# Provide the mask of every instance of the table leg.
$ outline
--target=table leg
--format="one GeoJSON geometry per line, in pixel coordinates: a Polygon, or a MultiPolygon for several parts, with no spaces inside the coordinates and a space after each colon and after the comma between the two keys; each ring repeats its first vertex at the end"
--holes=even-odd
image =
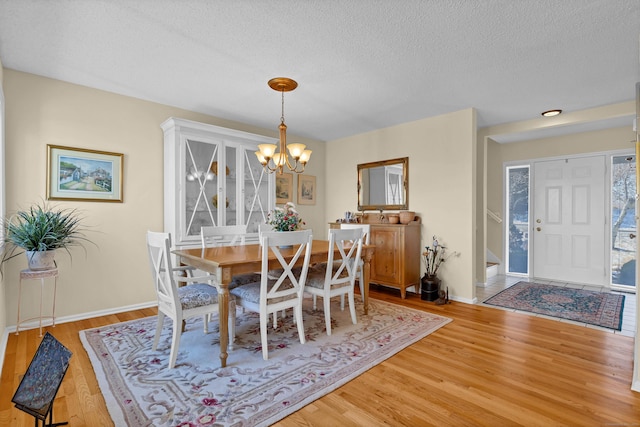
{"type": "Polygon", "coordinates": [[[226,367],[229,337],[228,333],[229,299],[229,289],[228,287],[231,280],[231,272],[227,269],[223,269],[218,275],[220,287],[218,295],[219,315],[220,352],[221,367],[226,367]]]}
{"type": "Polygon", "coordinates": [[[371,263],[373,252],[370,250],[366,250],[364,255],[363,282],[363,287],[364,297],[363,295],[364,314],[366,315],[368,314],[369,292],[369,286],[371,263]]]}

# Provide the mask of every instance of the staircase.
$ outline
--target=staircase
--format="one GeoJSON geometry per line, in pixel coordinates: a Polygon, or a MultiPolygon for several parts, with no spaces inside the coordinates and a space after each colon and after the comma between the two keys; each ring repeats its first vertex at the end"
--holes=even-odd
{"type": "Polygon", "coordinates": [[[486,277],[488,278],[496,276],[498,273],[498,265],[500,264],[493,262],[487,262],[486,265],[487,265],[486,270],[486,277]]]}

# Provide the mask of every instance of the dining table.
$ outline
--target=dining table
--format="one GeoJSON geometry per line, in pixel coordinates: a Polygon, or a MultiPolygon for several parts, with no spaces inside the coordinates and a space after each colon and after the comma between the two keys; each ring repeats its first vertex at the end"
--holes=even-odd
{"type": "MultiPolygon", "coordinates": [[[[221,367],[227,367],[229,337],[228,332],[229,300],[229,286],[234,276],[247,273],[260,272],[262,264],[261,245],[257,244],[250,244],[246,245],[222,246],[208,248],[178,249],[172,251],[177,257],[180,264],[191,266],[216,276],[219,289],[218,295],[219,313],[220,353],[221,367]]],[[[364,314],[368,315],[368,305],[369,283],[371,263],[374,253],[375,245],[363,245],[361,255],[363,262],[363,300],[364,314]]],[[[311,246],[310,264],[326,262],[330,248],[328,240],[314,240],[311,246]]],[[[292,259],[298,247],[295,245],[291,248],[280,250],[283,257],[288,260],[292,259]]],[[[270,252],[269,259],[269,268],[278,268],[280,265],[274,254],[270,252]]],[[[297,264],[302,264],[304,258],[300,257],[297,264]]],[[[334,246],[334,253],[339,254],[338,249],[334,246]]]]}

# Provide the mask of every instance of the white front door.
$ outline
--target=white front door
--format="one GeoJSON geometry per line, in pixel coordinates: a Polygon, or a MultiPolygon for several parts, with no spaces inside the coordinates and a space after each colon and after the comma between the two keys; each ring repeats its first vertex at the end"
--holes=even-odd
{"type": "Polygon", "coordinates": [[[608,284],[608,278],[606,269],[607,253],[605,249],[605,156],[577,158],[540,162],[534,164],[534,202],[533,241],[533,277],[571,282],[602,285],[608,284]]]}

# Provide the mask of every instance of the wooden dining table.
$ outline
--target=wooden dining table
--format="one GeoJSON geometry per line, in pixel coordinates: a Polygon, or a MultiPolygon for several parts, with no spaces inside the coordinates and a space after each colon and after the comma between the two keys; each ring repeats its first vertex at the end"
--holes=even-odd
{"type": "MultiPolygon", "coordinates": [[[[226,367],[229,341],[228,330],[229,285],[235,275],[261,271],[261,246],[256,244],[248,245],[226,246],[207,248],[203,252],[201,248],[172,250],[180,263],[197,268],[201,270],[215,275],[219,284],[218,302],[219,306],[220,356],[222,367],[226,367]]],[[[370,268],[374,250],[374,245],[363,245],[362,254],[363,264],[363,298],[364,314],[368,315],[368,303],[370,268]]],[[[326,262],[329,251],[329,240],[313,240],[310,263],[326,262]]],[[[295,247],[281,250],[282,255],[289,260],[293,257],[297,248],[295,247]]],[[[269,268],[279,268],[280,264],[271,252],[269,258],[269,268]]],[[[299,257],[299,263],[303,263],[303,257],[299,257]]],[[[334,248],[335,254],[340,253],[334,248]]]]}

